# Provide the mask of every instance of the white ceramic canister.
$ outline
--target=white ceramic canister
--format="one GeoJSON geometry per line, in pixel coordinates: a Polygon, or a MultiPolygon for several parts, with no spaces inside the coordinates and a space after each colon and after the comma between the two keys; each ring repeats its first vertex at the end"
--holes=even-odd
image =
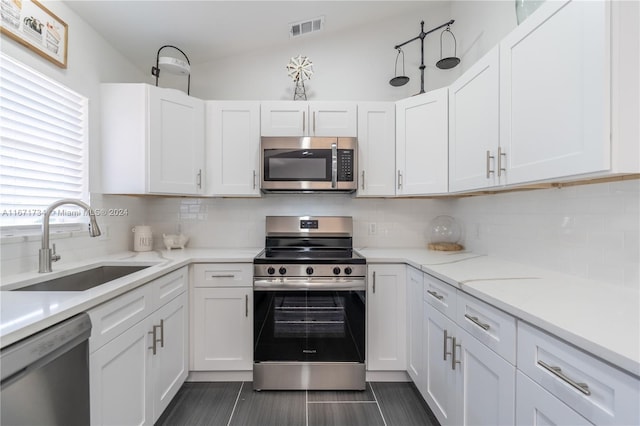
{"type": "Polygon", "coordinates": [[[131,230],[134,234],[134,251],[138,252],[147,251],[151,251],[153,246],[153,240],[151,227],[149,226],[139,225],[141,226],[136,226],[131,230]]]}

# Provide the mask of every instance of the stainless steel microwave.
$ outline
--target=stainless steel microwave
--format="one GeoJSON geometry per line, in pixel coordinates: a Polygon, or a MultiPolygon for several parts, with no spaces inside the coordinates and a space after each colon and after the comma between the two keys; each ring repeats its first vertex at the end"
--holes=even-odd
{"type": "Polygon", "coordinates": [[[296,192],[333,191],[352,192],[357,189],[357,139],[350,137],[261,137],[261,189],[266,192],[296,192]]]}

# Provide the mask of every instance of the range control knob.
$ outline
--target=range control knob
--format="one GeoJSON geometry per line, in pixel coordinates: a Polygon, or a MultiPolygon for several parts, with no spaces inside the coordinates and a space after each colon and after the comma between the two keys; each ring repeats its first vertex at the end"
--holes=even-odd
{"type": "Polygon", "coordinates": [[[352,272],[352,268],[348,267],[347,266],[344,270],[344,273],[348,275],[350,275],[352,272]]]}
{"type": "Polygon", "coordinates": [[[280,275],[285,275],[287,271],[285,267],[280,267],[278,271],[280,275]]]}
{"type": "Polygon", "coordinates": [[[275,268],[273,267],[269,267],[267,268],[267,272],[270,276],[271,275],[275,274],[275,268]]]}
{"type": "Polygon", "coordinates": [[[338,267],[334,267],[333,269],[333,273],[336,275],[339,275],[341,271],[342,270],[338,267]]]}
{"type": "Polygon", "coordinates": [[[314,273],[314,269],[311,267],[307,267],[306,270],[307,275],[312,275],[314,273]]]}

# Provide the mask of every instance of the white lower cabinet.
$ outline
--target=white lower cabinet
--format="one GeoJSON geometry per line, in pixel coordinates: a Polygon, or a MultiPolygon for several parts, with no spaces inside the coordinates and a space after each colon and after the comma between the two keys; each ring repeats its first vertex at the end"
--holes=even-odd
{"type": "Polygon", "coordinates": [[[516,415],[516,424],[525,426],[544,425],[568,425],[585,426],[593,424],[575,412],[575,411],[534,382],[518,370],[517,374],[516,415]]]}
{"type": "Polygon", "coordinates": [[[252,264],[193,264],[191,332],[192,336],[192,371],[250,371],[253,367],[253,309],[252,264]]]}
{"type": "MultiPolygon", "coordinates": [[[[518,369],[551,395],[543,401],[537,401],[534,408],[519,396],[518,418],[526,419],[525,425],[542,413],[546,416],[560,412],[558,404],[569,406],[577,415],[585,418],[584,424],[613,425],[640,425],[640,380],[536,328],[523,322],[518,322],[518,369]]],[[[518,392],[530,392],[532,387],[527,385],[527,380],[518,379],[518,392]]]]}
{"type": "Polygon", "coordinates": [[[91,352],[89,358],[90,368],[91,425],[152,425],[160,416],[186,379],[188,372],[188,337],[187,268],[181,268],[140,288],[88,311],[95,329],[90,341],[91,352]],[[163,301],[161,306],[154,306],[155,310],[149,315],[144,316],[146,311],[138,309],[141,300],[151,301],[153,295],[159,295],[166,286],[176,282],[174,287],[183,289],[169,301],[159,297],[154,298],[163,301]],[[118,333],[108,341],[102,337],[111,335],[103,331],[114,330],[118,333]],[[132,325],[127,324],[133,318],[139,320],[132,325]],[[91,339],[97,343],[91,346],[91,339]],[[149,297],[141,298],[146,293],[149,297]]]}
{"type": "Polygon", "coordinates": [[[372,371],[406,371],[406,264],[376,264],[368,266],[367,311],[367,350],[366,354],[367,370],[372,371]]]}
{"type": "Polygon", "coordinates": [[[407,303],[406,307],[407,329],[407,371],[410,377],[418,389],[421,389],[423,380],[423,279],[423,273],[412,267],[407,267],[407,303]]]}
{"type": "MultiPolygon", "coordinates": [[[[515,366],[499,354],[503,346],[511,345],[515,347],[515,319],[425,274],[424,278],[423,345],[423,380],[416,385],[441,425],[510,425],[514,423],[515,409],[515,366]],[[486,342],[497,341],[496,348],[489,347],[486,342]],[[471,323],[473,335],[464,329],[471,323]],[[460,316],[456,312],[468,312],[460,316]]],[[[503,350],[507,353],[514,353],[509,350],[503,350]]]]}

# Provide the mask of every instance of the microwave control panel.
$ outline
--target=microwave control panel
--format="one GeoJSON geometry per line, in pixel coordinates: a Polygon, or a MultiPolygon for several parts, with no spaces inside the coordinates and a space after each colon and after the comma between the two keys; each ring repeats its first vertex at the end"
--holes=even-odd
{"type": "Polygon", "coordinates": [[[338,154],[337,158],[338,162],[337,179],[339,181],[346,182],[350,182],[354,180],[353,172],[354,156],[354,150],[338,150],[338,154]]]}

